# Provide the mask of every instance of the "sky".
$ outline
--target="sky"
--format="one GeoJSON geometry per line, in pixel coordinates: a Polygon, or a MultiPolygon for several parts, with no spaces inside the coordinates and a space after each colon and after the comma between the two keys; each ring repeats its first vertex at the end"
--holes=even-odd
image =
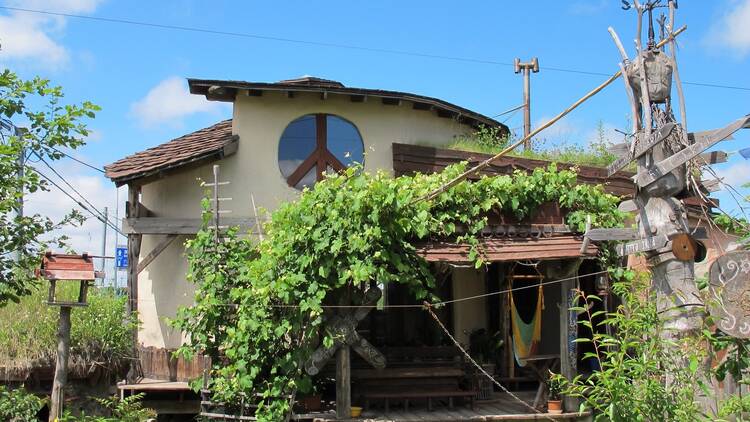
{"type": "MultiPolygon", "coordinates": [[[[231,106],[188,94],[186,77],[270,82],[309,75],[342,81],[347,86],[402,91],[437,97],[490,116],[522,104],[522,77],[513,73],[512,60],[539,57],[540,72],[532,75],[532,127],[544,123],[608,77],[574,72],[616,73],[620,57],[606,29],[613,26],[632,58],[636,12],[622,10],[620,0],[518,1],[385,1],[369,2],[347,1],[230,1],[0,0],[0,67],[8,67],[27,79],[38,74],[64,87],[67,102],[90,100],[103,108],[89,125],[92,131],[86,145],[71,154],[98,167],[231,116],[231,106]],[[210,32],[197,32],[126,24],[110,20],[146,22],[159,25],[201,28],[210,32]],[[110,21],[32,13],[1,8],[12,7],[106,19],[110,21]],[[250,36],[221,35],[209,31],[233,32],[250,36]]],[[[688,130],[695,131],[718,128],[750,112],[750,0],[680,0],[676,24],[689,26],[679,38],[678,61],[686,95],[688,130]],[[725,85],[736,89],[698,85],[725,85]]],[[[538,137],[541,143],[567,142],[585,146],[595,138],[600,122],[610,140],[617,142],[623,137],[615,131],[629,129],[629,109],[623,83],[617,81],[538,137]]],[[[124,214],[125,189],[118,191],[102,174],[67,159],[55,164],[62,175],[97,207],[124,214]]],[[[68,230],[74,250],[101,252],[102,223],[92,218],[79,228],[68,230]]],[[[59,216],[76,205],[58,191],[28,197],[27,209],[59,216]]],[[[728,162],[714,167],[735,188],[750,180],[750,163],[733,153],[728,162]]],[[[749,130],[718,146],[726,152],[748,147],[749,130]]],[[[519,112],[498,117],[516,132],[522,131],[522,116],[519,112]]],[[[741,212],[726,190],[716,194],[725,209],[741,212]]],[[[109,230],[108,255],[124,238],[116,239],[109,230]]]]}

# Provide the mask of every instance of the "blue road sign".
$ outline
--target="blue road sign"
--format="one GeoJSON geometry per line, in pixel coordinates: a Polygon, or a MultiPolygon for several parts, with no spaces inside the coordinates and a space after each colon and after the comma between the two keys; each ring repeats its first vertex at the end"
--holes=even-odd
{"type": "Polygon", "coordinates": [[[118,268],[128,268],[128,256],[127,247],[119,247],[119,245],[116,249],[116,256],[115,254],[116,266],[118,268]]]}

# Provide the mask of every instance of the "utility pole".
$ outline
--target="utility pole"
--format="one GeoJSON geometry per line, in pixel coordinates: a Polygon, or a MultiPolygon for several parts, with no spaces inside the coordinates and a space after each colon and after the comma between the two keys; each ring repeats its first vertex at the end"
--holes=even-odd
{"type": "MultiPolygon", "coordinates": [[[[13,125],[14,134],[17,138],[21,146],[17,159],[17,180],[22,181],[19,186],[20,190],[17,202],[16,210],[16,217],[21,219],[24,215],[24,188],[23,181],[25,174],[25,155],[26,151],[23,142],[23,136],[26,131],[13,125]]],[[[16,254],[15,259],[17,263],[20,263],[22,256],[21,248],[14,253],[16,254]]]]}
{"type": "MultiPolygon", "coordinates": [[[[529,62],[521,62],[519,57],[514,60],[514,72],[517,74],[523,71],[524,83],[524,137],[528,137],[531,131],[530,100],[530,72],[538,73],[539,69],[538,59],[535,57],[529,62]]],[[[524,142],[524,150],[530,149],[531,141],[532,140],[528,139],[524,142]]]]}
{"type": "Polygon", "coordinates": [[[108,207],[105,206],[104,208],[103,235],[102,240],[101,257],[102,255],[101,261],[100,270],[105,273],[106,251],[107,234],[108,228],[108,207]]]}

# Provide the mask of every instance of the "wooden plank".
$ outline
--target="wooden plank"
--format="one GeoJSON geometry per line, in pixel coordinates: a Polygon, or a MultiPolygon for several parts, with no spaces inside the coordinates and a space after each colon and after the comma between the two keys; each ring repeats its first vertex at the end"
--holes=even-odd
{"type": "Polygon", "coordinates": [[[625,244],[617,245],[617,251],[619,256],[625,256],[637,253],[658,249],[665,247],[669,240],[666,235],[660,235],[646,238],[634,242],[630,242],[625,244]]]}
{"type": "Polygon", "coordinates": [[[712,179],[710,180],[702,181],[701,184],[708,192],[716,192],[721,190],[721,179],[712,179]]]}
{"type": "MultiPolygon", "coordinates": [[[[201,218],[180,218],[158,217],[133,217],[123,219],[123,232],[128,235],[135,234],[156,234],[187,235],[196,234],[203,225],[201,218]]],[[[256,234],[255,225],[255,219],[248,217],[222,217],[221,224],[231,227],[239,227],[240,232],[244,232],[251,231],[256,234]]]]}
{"type": "Polygon", "coordinates": [[[607,148],[608,152],[614,155],[620,156],[624,155],[629,154],[630,144],[626,142],[615,144],[614,144],[607,148]]]}
{"type": "Polygon", "coordinates": [[[643,133],[639,132],[637,135],[637,140],[635,149],[632,154],[629,153],[624,156],[619,158],[607,167],[608,176],[610,176],[624,168],[633,160],[641,156],[652,148],[665,140],[669,136],[676,126],[675,123],[670,122],[661,127],[656,131],[652,133],[648,140],[643,143],[643,133]]]}
{"type": "Polygon", "coordinates": [[[177,235],[172,234],[168,235],[157,244],[151,252],[138,263],[137,270],[138,275],[165,249],[177,238],[177,235]]]}
{"type": "Polygon", "coordinates": [[[348,419],[351,415],[351,377],[350,354],[350,350],[348,346],[344,345],[337,350],[336,361],[336,414],[339,419],[348,419]]]}
{"type": "Polygon", "coordinates": [[[618,210],[622,212],[633,212],[638,210],[639,208],[637,203],[633,200],[628,200],[621,202],[618,206],[618,210]]]}
{"type": "Polygon", "coordinates": [[[590,229],[583,235],[593,241],[612,241],[635,240],[639,239],[640,236],[635,228],[600,228],[596,229],[590,229]]]}
{"type": "Polygon", "coordinates": [[[645,172],[639,173],[636,181],[639,186],[644,187],[652,183],[688,161],[706,149],[725,139],[750,122],[750,115],[747,115],[718,130],[714,130],[705,132],[694,133],[695,143],[674,154],[668,158],[656,164],[645,172]]]}
{"type": "Polygon", "coordinates": [[[703,153],[699,155],[700,160],[700,164],[714,164],[723,163],[727,162],[728,158],[728,154],[723,151],[712,151],[710,152],[703,153]]]}

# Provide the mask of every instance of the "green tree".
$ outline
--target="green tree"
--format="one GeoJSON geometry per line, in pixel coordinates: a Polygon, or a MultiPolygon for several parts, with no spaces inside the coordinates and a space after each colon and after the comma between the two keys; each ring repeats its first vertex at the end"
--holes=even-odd
{"type": "Polygon", "coordinates": [[[99,107],[87,101],[77,104],[63,104],[63,88],[51,84],[49,80],[38,77],[25,81],[7,68],[0,75],[0,122],[3,128],[0,146],[0,306],[10,301],[18,302],[19,297],[29,293],[35,279],[31,271],[38,263],[39,253],[53,242],[61,246],[65,239],[61,237],[44,240],[48,234],[58,228],[81,220],[80,214],[72,212],[60,221],[53,221],[48,217],[40,214],[20,215],[16,212],[24,194],[48,190],[48,184],[25,159],[33,155],[52,161],[62,158],[59,148],[76,148],[84,144],[83,139],[89,132],[83,120],[94,117],[99,107]],[[21,168],[24,176],[19,177],[21,168]]]}

